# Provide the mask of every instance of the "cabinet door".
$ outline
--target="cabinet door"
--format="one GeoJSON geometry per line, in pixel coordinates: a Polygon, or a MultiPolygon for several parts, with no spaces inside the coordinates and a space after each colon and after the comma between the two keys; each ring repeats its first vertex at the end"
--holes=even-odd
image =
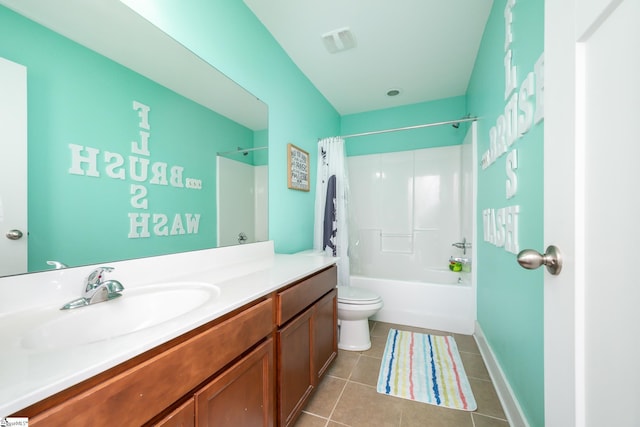
{"type": "Polygon", "coordinates": [[[170,414],[158,422],[153,424],[154,427],[195,427],[195,403],[193,397],[186,402],[170,414]]]}
{"type": "Polygon", "coordinates": [[[278,332],[278,415],[279,425],[284,427],[292,424],[312,390],[315,379],[315,375],[312,369],[311,354],[312,323],[311,319],[313,310],[311,308],[292,320],[278,332]]]}
{"type": "Polygon", "coordinates": [[[321,377],[337,355],[337,291],[335,289],[319,300],[314,306],[313,321],[313,348],[312,352],[313,356],[313,367],[315,374],[315,381],[314,385],[317,385],[321,377]]]}
{"type": "Polygon", "coordinates": [[[274,396],[275,392],[273,378],[273,338],[269,339],[208,384],[196,393],[196,418],[198,427],[229,426],[265,426],[272,427],[274,423],[274,396]]]}

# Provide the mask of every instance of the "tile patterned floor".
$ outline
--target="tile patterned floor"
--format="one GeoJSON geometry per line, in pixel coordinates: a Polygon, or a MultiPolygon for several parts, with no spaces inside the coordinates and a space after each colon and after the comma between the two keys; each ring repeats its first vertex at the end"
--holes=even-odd
{"type": "Polygon", "coordinates": [[[372,348],[363,352],[340,351],[338,358],[323,379],[315,394],[306,406],[294,427],[412,427],[416,426],[443,427],[508,427],[509,425],[473,336],[454,334],[468,378],[478,406],[477,410],[473,412],[460,411],[407,400],[377,393],[376,386],[380,363],[389,329],[394,328],[432,334],[444,334],[443,332],[370,321],[372,348]]]}

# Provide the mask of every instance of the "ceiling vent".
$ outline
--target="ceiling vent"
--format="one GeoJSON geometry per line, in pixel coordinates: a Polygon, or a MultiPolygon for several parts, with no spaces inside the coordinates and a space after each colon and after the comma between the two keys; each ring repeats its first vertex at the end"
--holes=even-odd
{"type": "Polygon", "coordinates": [[[356,45],[355,37],[348,27],[343,28],[331,31],[322,35],[323,42],[327,50],[331,53],[336,53],[344,51],[355,47],[356,45]]]}

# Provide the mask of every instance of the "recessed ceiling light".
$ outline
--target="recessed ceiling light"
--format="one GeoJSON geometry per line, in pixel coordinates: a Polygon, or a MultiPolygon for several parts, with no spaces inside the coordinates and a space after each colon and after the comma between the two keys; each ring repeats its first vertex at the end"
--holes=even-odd
{"type": "Polygon", "coordinates": [[[387,93],[386,92],[387,96],[392,97],[396,96],[400,94],[400,90],[398,89],[390,89],[387,93]]]}

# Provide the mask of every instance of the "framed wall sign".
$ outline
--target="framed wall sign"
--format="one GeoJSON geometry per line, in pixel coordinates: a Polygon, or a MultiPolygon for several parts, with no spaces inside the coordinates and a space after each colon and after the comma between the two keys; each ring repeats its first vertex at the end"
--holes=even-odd
{"type": "Polygon", "coordinates": [[[290,143],[287,145],[287,162],[288,184],[288,188],[291,189],[303,191],[309,191],[310,187],[310,182],[309,175],[310,171],[309,162],[309,153],[303,150],[290,143]]]}

